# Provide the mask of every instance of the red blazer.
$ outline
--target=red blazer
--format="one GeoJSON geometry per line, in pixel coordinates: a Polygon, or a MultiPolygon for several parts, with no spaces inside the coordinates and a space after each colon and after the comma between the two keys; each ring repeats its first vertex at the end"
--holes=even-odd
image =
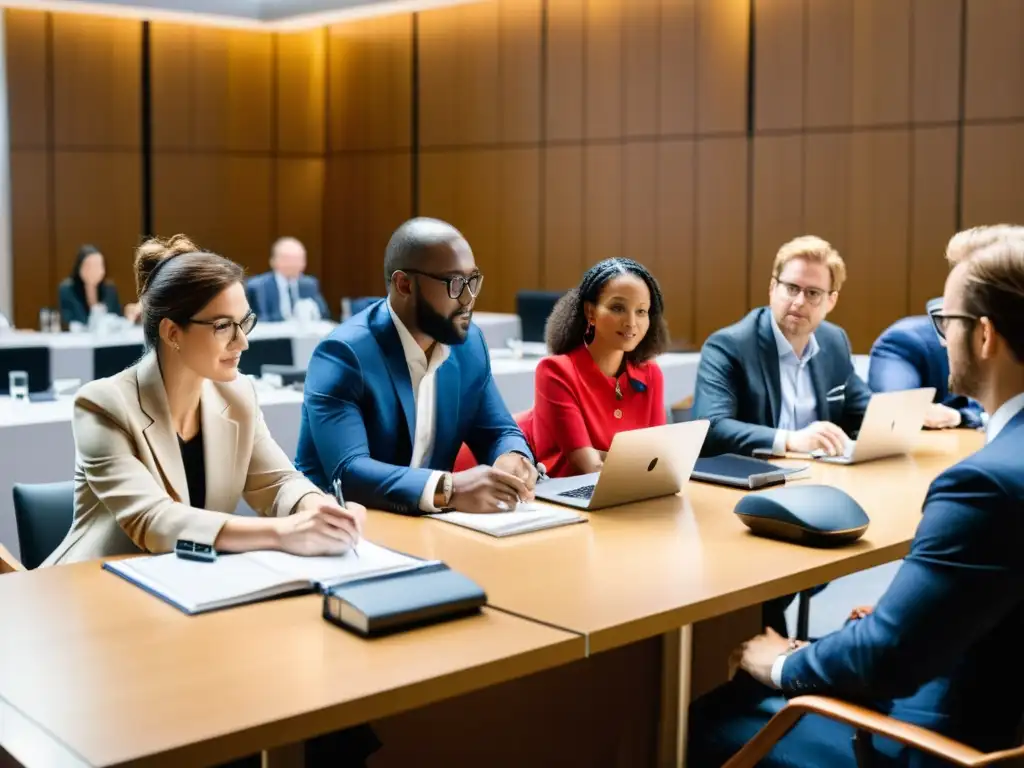
{"type": "Polygon", "coordinates": [[[607,451],[616,432],[666,424],[663,374],[655,361],[651,361],[637,365],[627,363],[626,370],[618,379],[622,400],[618,399],[615,392],[616,379],[605,375],[597,366],[586,347],[581,345],[568,354],[547,357],[540,361],[536,370],[533,427],[536,459],[546,465],[550,477],[563,477],[578,474],[567,457],[575,450],[586,447],[607,451]]]}

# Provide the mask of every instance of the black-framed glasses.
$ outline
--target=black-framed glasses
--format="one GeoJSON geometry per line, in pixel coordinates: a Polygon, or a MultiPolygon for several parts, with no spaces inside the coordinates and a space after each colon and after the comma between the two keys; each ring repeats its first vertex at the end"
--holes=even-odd
{"type": "Polygon", "coordinates": [[[959,313],[946,313],[939,310],[929,312],[929,316],[933,324],[935,330],[941,342],[945,343],[948,329],[949,321],[954,320],[961,320],[972,324],[978,321],[978,317],[971,315],[959,313]]]}
{"type": "Polygon", "coordinates": [[[232,343],[236,340],[239,330],[246,337],[251,333],[257,323],[257,316],[251,308],[241,321],[236,322],[228,318],[219,318],[215,320],[205,320],[191,319],[190,323],[208,326],[212,328],[214,336],[223,342],[232,343]]]}
{"type": "Polygon", "coordinates": [[[446,283],[448,295],[452,300],[458,300],[468,288],[471,297],[475,299],[479,294],[482,287],[484,276],[479,272],[467,277],[460,275],[437,275],[413,269],[402,269],[397,271],[426,277],[446,283]]]}
{"type": "Polygon", "coordinates": [[[792,283],[781,281],[777,276],[774,278],[777,285],[782,287],[790,299],[795,300],[802,292],[809,306],[819,306],[824,298],[834,292],[833,291],[812,287],[805,287],[792,283]]]}

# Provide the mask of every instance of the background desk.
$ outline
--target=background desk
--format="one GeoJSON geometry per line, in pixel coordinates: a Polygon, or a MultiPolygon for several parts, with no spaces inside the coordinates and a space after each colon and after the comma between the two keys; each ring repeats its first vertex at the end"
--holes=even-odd
{"type": "MultiPolygon", "coordinates": [[[[16,557],[20,553],[14,526],[11,490],[15,482],[33,483],[52,482],[72,479],[74,466],[74,443],[71,425],[73,399],[69,396],[53,402],[23,403],[0,397],[0,540],[16,557]]],[[[270,432],[289,456],[294,457],[299,435],[302,394],[293,390],[259,389],[260,402],[270,432]]],[[[533,377],[539,360],[535,358],[503,359],[499,357],[493,361],[493,375],[499,390],[513,413],[532,407],[534,390],[533,377]]],[[[666,406],[692,395],[699,354],[670,354],[658,359],[665,373],[666,406]]]]}

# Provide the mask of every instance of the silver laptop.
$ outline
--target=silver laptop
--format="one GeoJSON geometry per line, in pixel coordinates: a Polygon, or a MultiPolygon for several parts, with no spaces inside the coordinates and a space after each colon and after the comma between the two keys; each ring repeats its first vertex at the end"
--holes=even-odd
{"type": "Polygon", "coordinates": [[[601,471],[576,477],[547,480],[536,484],[536,498],[553,503],[591,510],[676,494],[688,480],[698,457],[709,427],[709,421],[699,420],[677,424],[620,432],[614,436],[601,471]]]}
{"type": "Polygon", "coordinates": [[[849,440],[844,456],[830,457],[821,451],[812,452],[811,456],[824,462],[842,464],[853,464],[876,459],[906,454],[912,449],[922,428],[927,411],[935,396],[936,388],[922,388],[912,390],[877,393],[873,394],[868,404],[857,440],[849,440]]]}

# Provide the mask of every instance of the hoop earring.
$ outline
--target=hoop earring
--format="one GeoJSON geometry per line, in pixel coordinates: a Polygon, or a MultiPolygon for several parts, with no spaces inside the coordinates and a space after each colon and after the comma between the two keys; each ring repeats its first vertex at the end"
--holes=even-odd
{"type": "Polygon", "coordinates": [[[584,346],[588,347],[593,341],[596,330],[594,324],[589,322],[584,332],[583,337],[583,342],[584,346]]]}

